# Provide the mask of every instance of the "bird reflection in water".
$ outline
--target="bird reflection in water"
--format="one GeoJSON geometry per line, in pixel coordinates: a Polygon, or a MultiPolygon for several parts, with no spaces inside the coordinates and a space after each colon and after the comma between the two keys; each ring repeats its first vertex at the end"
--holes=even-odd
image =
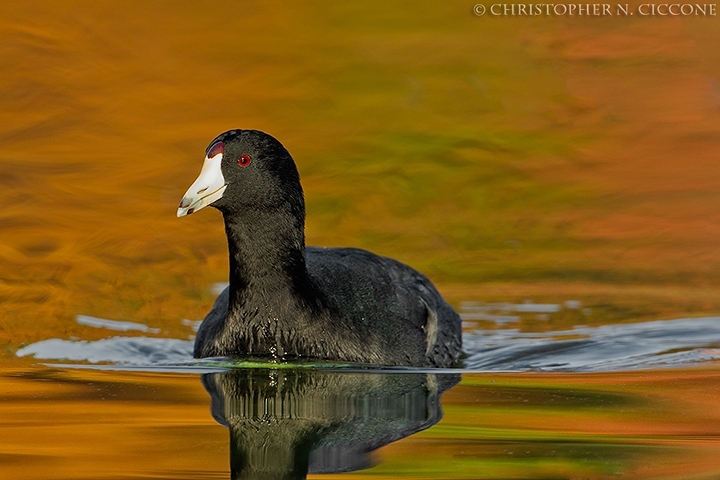
{"type": "Polygon", "coordinates": [[[308,473],[350,472],[372,466],[370,453],[378,448],[425,429],[437,423],[442,416],[440,396],[460,381],[460,374],[353,372],[283,369],[270,370],[250,369],[204,374],[202,381],[211,398],[211,407],[214,420],[230,429],[230,460],[232,479],[305,479],[308,473]]]}

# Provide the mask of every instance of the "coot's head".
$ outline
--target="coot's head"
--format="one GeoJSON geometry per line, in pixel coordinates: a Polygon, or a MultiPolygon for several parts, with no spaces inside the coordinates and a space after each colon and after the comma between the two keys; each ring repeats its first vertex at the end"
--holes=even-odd
{"type": "Polygon", "coordinates": [[[256,211],[260,210],[271,211],[279,208],[288,207],[297,215],[304,217],[304,202],[297,169],[291,156],[279,141],[267,134],[256,130],[230,130],[219,135],[208,145],[204,162],[199,176],[187,191],[182,199],[177,212],[178,217],[186,216],[208,205],[215,207],[225,215],[240,215],[245,211],[251,210],[256,211]]]}

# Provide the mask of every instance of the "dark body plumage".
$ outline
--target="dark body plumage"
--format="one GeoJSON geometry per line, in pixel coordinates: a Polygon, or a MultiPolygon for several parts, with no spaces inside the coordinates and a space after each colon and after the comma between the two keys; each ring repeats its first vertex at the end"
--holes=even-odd
{"type": "MultiPolygon", "coordinates": [[[[445,301],[426,277],[400,262],[359,249],[304,247],[304,201],[298,173],[290,154],[276,139],[259,131],[232,130],[217,137],[209,146],[223,141],[222,176],[227,186],[222,197],[210,204],[222,211],[228,241],[230,261],[230,285],[221,294],[200,326],[195,343],[195,356],[271,355],[281,357],[301,357],[387,365],[448,366],[456,362],[461,352],[461,322],[459,316],[445,301]],[[244,168],[236,160],[248,154],[253,162],[244,168]]],[[[190,204],[184,198],[181,209],[190,204]]]]}

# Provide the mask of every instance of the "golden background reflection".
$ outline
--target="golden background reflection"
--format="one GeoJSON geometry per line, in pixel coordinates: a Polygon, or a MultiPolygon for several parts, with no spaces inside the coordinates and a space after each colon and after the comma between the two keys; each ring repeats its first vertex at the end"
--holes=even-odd
{"type": "Polygon", "coordinates": [[[217,133],[234,127],[264,129],[283,141],[299,163],[308,203],[307,239],[310,244],[359,246],[401,259],[427,273],[451,301],[579,298],[599,312],[592,322],[662,318],[720,310],[718,232],[720,86],[717,17],[476,17],[464,2],[413,1],[384,4],[321,2],[300,6],[283,2],[219,1],[210,5],[184,2],[7,2],[0,7],[0,92],[0,232],[0,340],[8,356],[21,344],[55,335],[80,335],[72,320],[77,313],[142,322],[176,335],[180,318],[200,319],[212,298],[207,286],[226,278],[225,242],[218,212],[205,211],[186,220],[173,215],[180,196],[198,173],[204,147],[217,133]]]}
{"type": "MultiPolygon", "coordinates": [[[[497,17],[473,15],[472,3],[461,1],[336,2],[220,1],[26,1],[0,4],[0,357],[6,367],[0,383],[0,476],[18,478],[124,478],[227,478],[227,432],[208,415],[208,399],[196,376],[33,370],[34,360],[14,357],[21,345],[50,338],[96,340],[108,334],[75,323],[77,314],[137,322],[160,331],[146,335],[187,338],[191,333],[181,319],[201,319],[212,301],[211,285],[227,280],[227,253],[220,215],[211,208],[183,220],[174,217],[178,202],[199,171],[205,146],[216,134],[231,128],[263,129],[283,141],[298,162],[307,200],[309,244],[360,247],[398,258],[426,273],[455,306],[461,301],[578,301],[592,309],[587,326],[720,313],[720,161],[720,31],[717,17],[497,17]]],[[[445,397],[446,419],[437,427],[383,449],[388,461],[367,476],[445,478],[432,465],[453,465],[455,478],[482,478],[614,477],[639,478],[717,476],[717,370],[705,369],[588,375],[471,375],[445,397]],[[597,393],[600,404],[564,403],[555,389],[597,393]],[[568,443],[603,450],[597,457],[554,454],[568,443]],[[510,461],[511,447],[542,440],[523,457],[510,461]]],[[[561,314],[520,328],[570,329],[579,318],[561,314]]]]}

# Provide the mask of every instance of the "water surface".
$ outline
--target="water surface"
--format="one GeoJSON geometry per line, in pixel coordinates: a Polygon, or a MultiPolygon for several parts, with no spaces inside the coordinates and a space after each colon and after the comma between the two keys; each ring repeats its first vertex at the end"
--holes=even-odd
{"type": "Polygon", "coordinates": [[[302,371],[255,368],[203,374],[149,373],[47,368],[4,369],[0,380],[1,470],[5,478],[81,479],[86,478],[232,478],[302,478],[304,468],[314,472],[344,472],[343,478],[690,478],[717,478],[718,374],[715,370],[669,370],[632,373],[560,374],[464,374],[461,382],[442,396],[442,417],[440,421],[439,393],[457,380],[458,374],[302,371]]]}
{"type": "MultiPolygon", "coordinates": [[[[10,413],[19,408],[25,413],[1,426],[8,432],[23,432],[24,439],[50,406],[64,413],[47,421],[49,427],[80,431],[55,449],[43,442],[30,447],[51,466],[67,463],[87,473],[97,454],[95,441],[111,451],[102,479],[147,474],[157,478],[304,478],[309,473],[348,473],[360,476],[386,475],[415,478],[545,478],[549,475],[589,478],[620,476],[630,478],[712,478],[717,475],[717,443],[719,381],[716,361],[720,355],[720,318],[712,317],[589,327],[545,333],[523,333],[514,328],[468,330],[463,338],[467,356],[461,369],[383,368],[325,363],[288,363],[278,359],[192,359],[192,341],[131,335],[149,330],[141,324],[81,316],[76,320],[87,327],[125,332],[97,341],[50,339],[26,346],[16,353],[20,358],[31,356],[45,365],[5,374],[1,381],[10,392],[1,403],[10,413]],[[124,444],[131,440],[164,445],[150,449],[124,444]],[[103,425],[121,422],[124,433],[111,434],[103,425]],[[181,465],[172,463],[174,447],[184,452],[181,465]],[[167,424],[156,425],[147,418],[162,413],[167,424]],[[86,439],[87,431],[103,430],[103,438],[86,439]],[[210,419],[229,431],[229,439],[219,434],[210,419]],[[219,460],[217,450],[225,451],[227,459],[219,460]],[[121,460],[120,451],[132,459],[121,460]]],[[[472,304],[466,318],[490,317],[504,324],[518,319],[509,315],[491,316],[492,310],[559,313],[563,306],[550,304],[472,304]]],[[[5,465],[8,472],[29,453],[25,441],[12,440],[5,465]]],[[[55,470],[44,478],[85,478],[75,474],[69,477],[55,470]]]]}

